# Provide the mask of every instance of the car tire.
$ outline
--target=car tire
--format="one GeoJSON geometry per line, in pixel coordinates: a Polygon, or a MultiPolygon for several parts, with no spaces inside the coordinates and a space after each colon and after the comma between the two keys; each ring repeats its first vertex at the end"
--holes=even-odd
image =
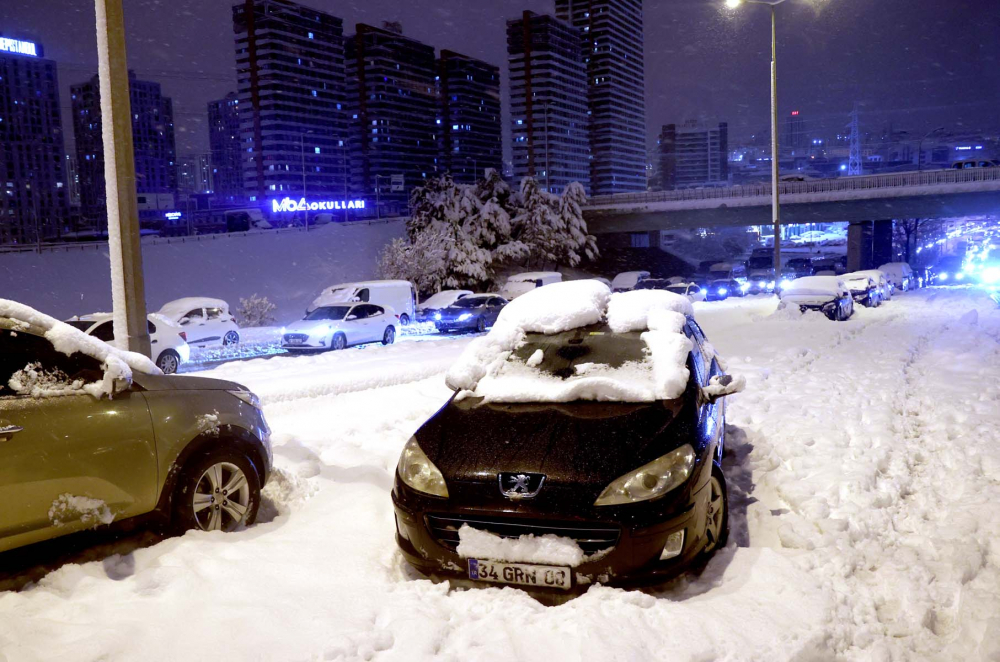
{"type": "Polygon", "coordinates": [[[410,320],[409,316],[405,313],[403,313],[399,318],[400,325],[404,327],[409,325],[410,324],[410,320]]]}
{"type": "Polygon", "coordinates": [[[383,345],[389,345],[394,343],[395,335],[395,331],[392,326],[388,326],[385,330],[383,335],[382,342],[383,345]]]}
{"type": "Polygon", "coordinates": [[[175,374],[179,368],[181,362],[179,354],[175,351],[171,349],[167,349],[162,352],[157,359],[156,362],[157,367],[165,374],[175,374]]]}
{"type": "Polygon", "coordinates": [[[713,462],[710,480],[705,489],[709,490],[709,503],[706,515],[706,527],[705,532],[706,544],[702,554],[709,556],[719,549],[725,547],[728,540],[729,528],[729,519],[728,496],[725,478],[720,466],[713,462]]]}
{"type": "Polygon", "coordinates": [[[236,448],[224,447],[191,458],[181,471],[173,497],[173,523],[179,531],[196,530],[219,530],[228,532],[254,524],[261,498],[261,488],[259,475],[252,461],[236,448]]]}
{"type": "Polygon", "coordinates": [[[345,349],[347,345],[346,336],[342,333],[336,333],[331,340],[331,346],[330,344],[332,350],[340,350],[345,349]]]}
{"type": "Polygon", "coordinates": [[[486,329],[486,325],[485,320],[481,315],[477,320],[475,329],[479,333],[483,333],[486,329]]]}
{"type": "Polygon", "coordinates": [[[236,331],[230,330],[224,335],[222,343],[224,346],[228,346],[238,344],[240,341],[240,336],[236,331]]]}

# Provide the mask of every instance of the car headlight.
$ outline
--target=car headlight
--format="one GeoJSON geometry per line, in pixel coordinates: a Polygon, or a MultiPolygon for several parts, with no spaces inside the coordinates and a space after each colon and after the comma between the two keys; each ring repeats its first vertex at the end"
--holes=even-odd
{"type": "Polygon", "coordinates": [[[768,288],[773,288],[775,284],[775,282],[773,281],[769,281],[767,285],[768,288]]]}
{"type": "Polygon", "coordinates": [[[464,321],[469,319],[473,316],[469,313],[463,313],[458,317],[458,321],[464,321]]]}
{"type": "Polygon", "coordinates": [[[949,275],[945,272],[942,272],[939,276],[940,280],[944,281],[948,280],[949,275]]]}
{"type": "Polygon", "coordinates": [[[791,283],[791,281],[787,279],[783,279],[780,284],[780,288],[783,289],[787,288],[791,283]]]}
{"type": "Polygon", "coordinates": [[[765,287],[765,281],[761,280],[762,281],[758,281],[758,287],[765,287]]]}
{"type": "Polygon", "coordinates": [[[436,313],[433,315],[433,319],[437,321],[438,321],[442,319],[442,317],[440,313],[436,313]]]}
{"type": "Polygon", "coordinates": [[[416,491],[435,496],[447,498],[449,494],[442,474],[421,449],[415,437],[411,437],[404,447],[397,466],[397,471],[401,480],[407,485],[416,491]]]}
{"type": "Polygon", "coordinates": [[[227,392],[236,397],[245,403],[261,411],[262,408],[260,400],[258,396],[252,392],[247,390],[229,390],[227,392]]]}
{"type": "Polygon", "coordinates": [[[664,495],[682,484],[690,477],[695,461],[694,450],[690,444],[686,444],[671,452],[615,480],[603,491],[593,505],[598,506],[620,505],[654,499],[664,495]]]}
{"type": "Polygon", "coordinates": [[[745,282],[740,285],[740,289],[743,291],[745,291],[749,289],[750,288],[750,284],[745,282]]]}
{"type": "Polygon", "coordinates": [[[718,289],[718,294],[723,295],[727,294],[728,290],[727,288],[723,287],[719,288],[718,289]]]}

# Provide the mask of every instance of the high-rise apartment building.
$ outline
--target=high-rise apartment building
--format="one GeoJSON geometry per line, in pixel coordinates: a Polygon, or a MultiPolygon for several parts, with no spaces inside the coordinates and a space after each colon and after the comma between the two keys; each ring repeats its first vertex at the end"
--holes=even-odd
{"type": "Polygon", "coordinates": [[[439,133],[441,142],[438,168],[450,173],[457,183],[470,183],[483,176],[486,169],[493,169],[500,173],[502,166],[502,136],[499,68],[485,62],[447,50],[442,50],[438,62],[438,87],[440,102],[440,118],[439,133]]]}
{"type": "Polygon", "coordinates": [[[809,140],[806,129],[805,119],[798,110],[793,110],[786,119],[784,140],[779,144],[782,151],[807,148],[809,144],[809,140]]]}
{"type": "MultiPolygon", "coordinates": [[[[132,129],[137,193],[176,195],[177,187],[176,156],[172,104],[171,99],[162,95],[160,83],[138,80],[133,71],[129,71],[129,91],[132,116],[132,129]]],[[[81,196],[81,214],[86,221],[102,224],[106,219],[106,201],[103,139],[99,79],[96,75],[87,82],[71,86],[74,131],[81,196]]]]}
{"type": "Polygon", "coordinates": [[[646,144],[642,0],[555,0],[556,17],[572,25],[583,32],[585,40],[584,57],[587,63],[587,84],[590,119],[591,185],[594,196],[646,190],[646,144]]]}
{"type": "Polygon", "coordinates": [[[240,138],[239,111],[239,101],[237,93],[230,93],[225,98],[212,101],[208,103],[209,135],[212,171],[211,176],[213,192],[217,200],[229,202],[239,201],[243,198],[242,146],[240,138]]]}
{"type": "Polygon", "coordinates": [[[665,190],[724,184],[728,182],[728,125],[723,122],[713,127],[694,121],[688,121],[680,126],[673,124],[663,126],[658,139],[660,187],[665,190]]]}
{"type": "Polygon", "coordinates": [[[244,193],[252,200],[262,200],[266,197],[343,194],[347,159],[344,141],[346,127],[344,105],[344,51],[342,19],[318,10],[284,0],[247,0],[232,6],[236,48],[238,99],[244,193]]]}
{"type": "Polygon", "coordinates": [[[355,195],[376,199],[381,203],[406,204],[410,190],[438,172],[438,106],[435,55],[433,47],[404,36],[400,24],[386,23],[381,28],[363,24],[357,24],[355,34],[346,38],[347,82],[351,123],[352,189],[355,195]]]}
{"type": "Polygon", "coordinates": [[[521,18],[507,22],[507,34],[512,134],[513,175],[516,183],[526,176],[535,177],[542,188],[553,193],[561,193],[570,182],[579,182],[590,192],[591,176],[588,128],[587,65],[583,57],[583,32],[551,16],[525,11],[521,18]]]}
{"type": "Polygon", "coordinates": [[[184,193],[210,193],[213,189],[212,168],[211,154],[202,153],[177,156],[177,169],[178,191],[184,193]]]}
{"type": "Polygon", "coordinates": [[[34,42],[5,38],[0,53],[0,244],[31,243],[59,234],[67,218],[69,189],[64,170],[64,144],[61,120],[56,62],[43,57],[42,46],[34,42]]]}

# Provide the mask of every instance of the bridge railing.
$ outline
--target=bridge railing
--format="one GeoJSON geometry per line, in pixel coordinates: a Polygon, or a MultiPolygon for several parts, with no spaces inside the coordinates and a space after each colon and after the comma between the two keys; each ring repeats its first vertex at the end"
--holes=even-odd
{"type": "MultiPolygon", "coordinates": [[[[931,186],[940,186],[990,181],[1000,181],[1000,167],[899,172],[794,182],[779,182],[779,193],[783,195],[855,191],[860,190],[931,186]]],[[[740,198],[771,197],[771,182],[761,183],[723,187],[712,187],[636,193],[628,193],[591,197],[588,206],[592,207],[610,205],[740,198]]]]}

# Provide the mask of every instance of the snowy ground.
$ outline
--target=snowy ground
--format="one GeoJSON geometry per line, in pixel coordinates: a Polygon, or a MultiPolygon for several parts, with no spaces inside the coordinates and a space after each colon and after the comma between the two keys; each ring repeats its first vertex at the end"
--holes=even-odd
{"type": "Polygon", "coordinates": [[[259,526],[233,535],[194,532],[132,551],[110,545],[119,555],[89,549],[77,558],[99,560],[59,566],[22,591],[0,593],[0,660],[432,660],[942,660],[1000,660],[1000,519],[994,515],[1000,491],[1000,311],[984,296],[971,290],[928,290],[902,295],[877,310],[860,309],[846,324],[774,309],[774,299],[758,297],[696,306],[699,319],[732,371],[748,375],[748,389],[730,402],[728,470],[733,528],[730,542],[701,573],[645,593],[593,586],[583,596],[549,607],[512,588],[459,590],[421,578],[405,566],[395,549],[389,487],[400,448],[417,426],[449,397],[440,375],[469,339],[407,343],[365,351],[232,362],[204,374],[243,381],[261,395],[274,435],[276,471],[259,526]]]}

